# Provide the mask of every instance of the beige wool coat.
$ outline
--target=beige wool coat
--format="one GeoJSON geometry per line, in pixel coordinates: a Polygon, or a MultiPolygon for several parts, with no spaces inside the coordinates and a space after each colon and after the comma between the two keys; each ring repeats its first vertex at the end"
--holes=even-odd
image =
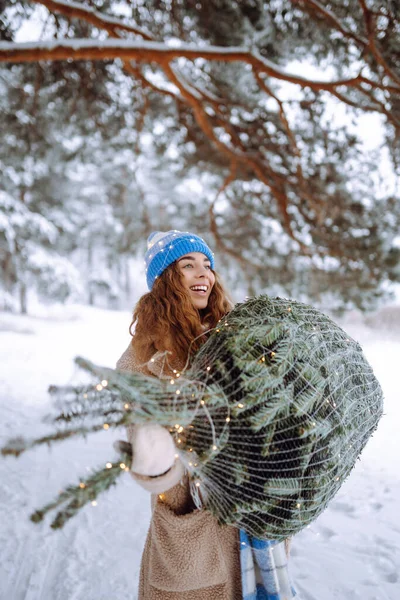
{"type": "MultiPolygon", "coordinates": [[[[152,515],[141,563],[138,600],[242,600],[239,537],[239,529],[229,526],[221,526],[209,512],[195,507],[190,492],[188,476],[178,458],[171,469],[165,474],[158,477],[147,477],[132,473],[135,481],[151,493],[152,515]]],[[[117,363],[117,368],[124,371],[137,372],[162,377],[162,363],[158,354],[145,365],[139,365],[135,359],[133,348],[131,343],[117,363]]],[[[128,428],[128,440],[131,441],[132,429],[128,428]]]]}

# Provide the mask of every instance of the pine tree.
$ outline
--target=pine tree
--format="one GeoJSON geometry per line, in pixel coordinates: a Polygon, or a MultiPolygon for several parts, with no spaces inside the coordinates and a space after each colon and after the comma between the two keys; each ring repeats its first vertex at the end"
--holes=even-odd
{"type": "MultiPolygon", "coordinates": [[[[54,128],[58,138],[82,141],[72,153],[89,169],[93,155],[105,195],[113,203],[118,192],[129,195],[130,212],[116,210],[127,235],[114,239],[110,247],[121,253],[125,264],[131,250],[140,250],[139,236],[158,226],[160,214],[165,228],[175,228],[182,219],[184,230],[197,227],[200,233],[211,229],[217,249],[233,273],[240,265],[240,276],[255,293],[273,287],[278,293],[311,298],[322,307],[327,301],[339,311],[354,306],[364,310],[372,307],[388,288],[387,282],[398,281],[400,253],[396,240],[400,210],[396,187],[383,179],[381,164],[388,163],[387,172],[394,182],[399,163],[400,92],[399,15],[393,3],[358,0],[335,0],[323,5],[313,0],[276,0],[266,3],[259,0],[212,0],[205,2],[144,2],[116,4],[102,0],[70,4],[44,0],[36,3],[49,9],[43,37],[62,39],[66,59],[78,56],[71,39],[85,38],[86,59],[17,65],[5,62],[1,70],[10,139],[6,138],[3,173],[25,170],[21,155],[47,162],[54,142],[54,128]],[[359,134],[363,115],[376,115],[371,127],[382,130],[383,151],[368,152],[359,134]],[[107,45],[120,36],[141,46],[123,60],[110,60],[102,43],[108,35],[107,45]],[[110,156],[126,153],[128,168],[117,187],[107,184],[110,156]],[[150,177],[134,179],[129,164],[139,165],[139,157],[149,161],[150,177]],[[196,180],[199,190],[193,203],[190,185],[196,180]],[[130,214],[137,214],[141,223],[126,225],[130,214]],[[238,47],[244,52],[233,61],[229,55],[238,47]],[[149,139],[154,152],[151,162],[145,146],[149,139]],[[313,72],[323,70],[327,85],[313,72]],[[222,51],[216,61],[212,48],[222,51]],[[119,17],[121,5],[127,18],[119,17]],[[194,54],[188,56],[187,45],[194,54]]],[[[1,12],[0,29],[2,39],[11,43],[33,9],[30,3],[15,0],[1,12]]],[[[14,45],[1,51],[5,61],[30,60],[29,52],[14,45]]],[[[5,189],[17,198],[25,191],[23,182],[5,189]]],[[[45,44],[37,49],[38,58],[54,59],[45,44]]],[[[68,217],[71,193],[60,208],[68,217]]],[[[56,190],[61,174],[50,174],[56,190]]],[[[118,288],[118,276],[109,276],[118,288]]],[[[38,177],[37,192],[44,184],[38,177]]]]}
{"type": "MultiPolygon", "coordinates": [[[[261,296],[238,305],[222,319],[195,356],[189,368],[165,380],[100,368],[83,359],[77,359],[78,364],[98,379],[92,386],[51,388],[51,392],[62,402],[65,410],[52,421],[62,427],[57,432],[35,440],[12,439],[1,453],[17,455],[36,444],[49,444],[76,436],[133,423],[157,423],[170,429],[180,456],[190,475],[194,495],[200,494],[204,507],[212,512],[221,524],[232,524],[260,538],[283,539],[299,531],[319,515],[339,489],[378,423],[382,413],[382,391],[359,345],[325,315],[310,306],[294,301],[261,296]]],[[[52,527],[60,527],[87,502],[109,487],[130,464],[130,458],[126,452],[119,462],[111,462],[77,486],[68,488],[55,501],[33,514],[33,521],[41,520],[48,511],[66,502],[52,523],[52,527]]]]}

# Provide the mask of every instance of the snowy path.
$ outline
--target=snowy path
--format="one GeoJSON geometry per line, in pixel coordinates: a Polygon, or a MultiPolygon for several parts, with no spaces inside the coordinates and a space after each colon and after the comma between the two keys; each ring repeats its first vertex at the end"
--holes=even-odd
{"type": "MultiPolygon", "coordinates": [[[[60,531],[53,532],[46,523],[35,525],[28,520],[29,513],[50,499],[65,485],[76,481],[77,475],[114,457],[112,443],[116,436],[108,431],[84,441],[64,443],[50,450],[40,448],[17,459],[0,459],[0,600],[135,600],[140,558],[150,516],[149,496],[126,475],[120,484],[99,500],[96,507],[89,506],[60,531]]],[[[400,353],[400,341],[393,336],[379,339],[360,325],[346,328],[361,343],[384,389],[386,415],[354,471],[328,509],[314,524],[296,537],[292,547],[292,573],[303,600],[400,600],[400,520],[398,506],[400,498],[400,474],[399,470],[400,438],[398,427],[400,413],[397,378],[400,353]]],[[[0,315],[0,443],[16,434],[37,435],[40,431],[40,417],[49,410],[48,385],[76,380],[77,373],[71,359],[78,353],[102,364],[113,366],[128,342],[129,314],[78,307],[64,308],[62,321],[54,317],[45,319],[0,315]]]]}

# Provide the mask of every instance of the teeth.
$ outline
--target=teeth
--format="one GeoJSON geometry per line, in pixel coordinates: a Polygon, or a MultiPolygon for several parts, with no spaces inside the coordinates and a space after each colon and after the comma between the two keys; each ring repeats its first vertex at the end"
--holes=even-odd
{"type": "Polygon", "coordinates": [[[205,286],[193,286],[189,289],[192,289],[194,291],[205,291],[205,292],[207,291],[207,287],[205,286]]]}

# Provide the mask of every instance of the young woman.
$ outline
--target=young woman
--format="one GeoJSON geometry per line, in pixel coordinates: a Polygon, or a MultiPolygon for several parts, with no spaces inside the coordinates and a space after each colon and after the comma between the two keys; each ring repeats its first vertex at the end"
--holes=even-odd
{"type": "MultiPolygon", "coordinates": [[[[189,477],[182,464],[169,431],[155,424],[128,427],[128,439],[132,449],[131,474],[140,485],[152,493],[152,517],[142,558],[138,600],[238,600],[262,597],[256,595],[246,596],[241,566],[239,530],[230,526],[221,526],[208,511],[197,508],[191,496],[189,477]]],[[[147,282],[150,291],[140,298],[135,308],[132,324],[135,328],[131,343],[117,363],[117,369],[138,372],[158,377],[169,377],[190,363],[190,359],[206,339],[206,331],[216,326],[220,318],[232,309],[232,303],[214,268],[214,255],[203,239],[193,234],[175,231],[157,232],[150,235],[145,259],[147,282]]],[[[277,600],[283,600],[290,596],[276,596],[277,600]]]]}

